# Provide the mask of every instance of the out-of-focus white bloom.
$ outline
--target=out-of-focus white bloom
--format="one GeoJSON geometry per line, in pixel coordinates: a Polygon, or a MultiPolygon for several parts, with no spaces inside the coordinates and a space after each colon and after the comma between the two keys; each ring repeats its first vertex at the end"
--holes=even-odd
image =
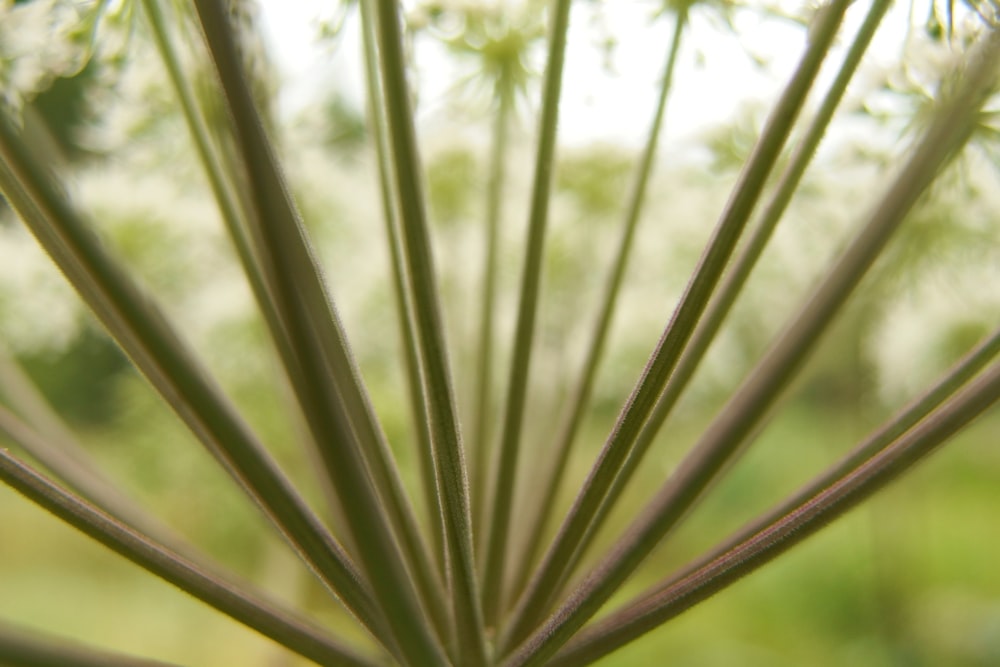
{"type": "Polygon", "coordinates": [[[72,289],[26,230],[19,226],[13,226],[9,223],[0,229],[0,333],[0,337],[11,351],[22,353],[62,350],[75,338],[83,321],[78,299],[72,289]]]}
{"type": "Polygon", "coordinates": [[[915,289],[886,306],[880,324],[868,344],[869,352],[876,369],[881,393],[886,400],[895,404],[911,398],[934,382],[953,361],[955,336],[967,328],[988,331],[1000,318],[1000,292],[994,288],[1000,284],[1000,265],[985,266],[964,264],[949,266],[933,275],[925,277],[915,289]]]}
{"type": "Polygon", "coordinates": [[[72,2],[65,0],[40,0],[16,5],[10,0],[0,0],[0,92],[5,103],[19,109],[23,100],[30,99],[48,87],[54,78],[75,74],[84,66],[90,56],[93,35],[92,28],[100,3],[94,1],[72,2]]]}
{"type": "MultiPolygon", "coordinates": [[[[372,315],[373,295],[380,290],[384,293],[390,274],[384,232],[384,225],[376,180],[376,169],[367,155],[352,158],[355,162],[348,164],[338,159],[334,152],[318,144],[315,140],[317,129],[307,123],[290,128],[282,138],[282,153],[289,158],[283,161],[307,227],[312,237],[332,295],[348,330],[361,338],[367,327],[366,314],[372,315]]],[[[392,301],[383,300],[384,311],[392,313],[392,301]]]]}

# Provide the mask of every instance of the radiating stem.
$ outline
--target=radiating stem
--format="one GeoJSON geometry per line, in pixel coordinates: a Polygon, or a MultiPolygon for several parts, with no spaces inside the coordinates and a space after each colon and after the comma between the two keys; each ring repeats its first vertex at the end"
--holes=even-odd
{"type": "Polygon", "coordinates": [[[908,212],[944,166],[956,155],[970,136],[981,107],[995,88],[1000,60],[1000,30],[989,34],[975,49],[958,91],[939,105],[930,126],[865,225],[836,262],[809,299],[680,465],[609,553],[551,617],[520,646],[505,666],[538,665],[548,658],[601,607],[685,514],[762,420],[866,272],[908,212]]]}
{"type": "MultiPolygon", "coordinates": [[[[282,322],[272,287],[268,285],[264,269],[251,244],[248,221],[252,215],[252,205],[245,189],[237,188],[246,181],[238,168],[238,159],[232,154],[230,134],[218,124],[209,127],[203,105],[199,103],[188,75],[183,66],[173,32],[160,0],[142,0],[152,31],[154,41],[181,110],[197,155],[205,173],[221,217],[275,348],[287,371],[292,365],[295,356],[294,344],[282,322]],[[213,130],[217,141],[214,146],[212,139],[213,130]]],[[[321,453],[303,420],[303,416],[297,405],[293,416],[308,449],[307,454],[314,466],[321,489],[331,509],[331,520],[340,536],[349,547],[354,547],[339,500],[327,475],[323,474],[321,453]]]]}
{"type": "Polygon", "coordinates": [[[574,561],[580,560],[629,483],[666,419],[685,389],[719,330],[797,189],[845,91],[892,0],[876,0],[872,6],[820,108],[792,156],[768,204],[699,322],[684,352],[627,459],[598,511],[587,528],[587,534],[574,556],[574,561]]]}
{"type": "MultiPolygon", "coordinates": [[[[390,158],[384,109],[378,82],[378,68],[374,24],[371,19],[370,0],[361,0],[360,5],[362,24],[369,121],[375,144],[383,217],[390,254],[393,287],[405,365],[408,395],[410,403],[428,519],[439,570],[442,577],[446,574],[442,513],[435,474],[430,429],[423,391],[416,334],[411,305],[407,292],[404,261],[398,227],[398,218],[392,192],[390,158]]],[[[429,568],[422,568],[414,573],[418,580],[418,589],[433,616],[439,636],[446,644],[450,644],[449,630],[451,625],[447,611],[439,600],[442,589],[439,577],[429,575],[429,568]]]]}
{"type": "Polygon", "coordinates": [[[552,178],[554,167],[559,105],[571,4],[569,0],[554,0],[551,18],[549,51],[546,66],[543,98],[524,263],[521,281],[518,314],[501,435],[497,454],[484,562],[483,607],[485,619],[490,627],[496,628],[502,604],[502,590],[518,459],[523,425],[524,410],[527,399],[529,370],[533,343],[552,178]]]}
{"type": "Polygon", "coordinates": [[[168,663],[122,655],[83,645],[47,635],[41,635],[36,632],[25,630],[0,622],[0,663],[6,667],[178,667],[168,663]]]}
{"type": "Polygon", "coordinates": [[[188,554],[192,553],[193,547],[184,541],[158,518],[125,494],[100,470],[78,439],[54,411],[18,363],[0,350],[0,393],[17,413],[0,406],[0,430],[32,457],[74,490],[109,513],[170,546],[173,550],[188,554]]]}
{"type": "Polygon", "coordinates": [[[551,667],[573,667],[590,664],[619,647],[678,615],[764,565],[804,540],[878,491],[1000,400],[1000,365],[996,364],[969,386],[952,395],[953,385],[944,389],[950,396],[945,406],[926,414],[907,431],[893,427],[894,437],[888,438],[889,430],[861,445],[850,457],[811,484],[807,493],[802,493],[754,525],[754,531],[729,540],[707,556],[620,610],[582,632],[547,664],[551,667]],[[873,455],[872,447],[877,441],[881,449],[873,455]]]}
{"type": "Polygon", "coordinates": [[[104,247],[78,213],[68,203],[53,174],[39,162],[6,115],[0,114],[0,188],[20,217],[126,353],[205,446],[210,451],[323,581],[380,640],[392,646],[360,575],[344,551],[300,497],[256,437],[166,319],[150,295],[144,292],[104,247]]]}
{"type": "Polygon", "coordinates": [[[321,454],[326,471],[340,499],[363,566],[376,597],[406,661],[416,664],[435,664],[444,661],[443,651],[428,621],[408,570],[422,567],[408,500],[402,491],[397,472],[350,351],[346,336],[327,291],[321,272],[255,104],[226,7],[222,0],[196,0],[195,4],[225,96],[254,214],[250,218],[250,236],[290,339],[294,342],[294,357],[286,361],[294,390],[321,454]]]}
{"type": "Polygon", "coordinates": [[[294,651],[321,664],[371,666],[374,662],[327,638],[319,631],[299,621],[268,603],[253,597],[238,583],[231,583],[202,569],[192,562],[143,536],[83,500],[65,491],[0,448],[0,479],[32,501],[115,552],[240,622],[294,651]]]}
{"type": "Polygon", "coordinates": [[[673,371],[719,280],[770,174],[833,40],[850,0],[835,0],[823,10],[816,27],[816,33],[769,119],[743,171],[698,265],[639,382],[633,390],[615,426],[555,539],[516,607],[511,626],[502,643],[505,651],[519,644],[548,612],[592,520],[632,448],[656,401],[673,371]]]}
{"type": "Polygon", "coordinates": [[[1000,329],[997,329],[964,357],[936,384],[902,410],[836,464],[768,512],[742,528],[724,542],[671,576],[670,581],[675,582],[719,557],[766,527],[836,482],[840,478],[893,443],[897,438],[916,425],[953,396],[985,367],[1000,351],[1000,329]]]}
{"type": "Polygon", "coordinates": [[[684,30],[687,25],[687,10],[682,8],[675,18],[674,29],[664,69],[660,92],[653,119],[628,202],[617,253],[607,279],[605,293],[593,330],[580,377],[569,403],[570,407],[559,433],[551,469],[540,485],[542,496],[536,506],[538,510],[528,518],[529,530],[525,548],[518,562],[518,571],[509,600],[516,601],[524,591],[541,547],[545,530],[551,518],[573,444],[592,394],[594,380],[602,358],[608,332],[613,318],[625,271],[628,265],[636,229],[641,213],[649,180],[652,172],[675,68],[684,30]]]}
{"type": "Polygon", "coordinates": [[[473,667],[486,663],[486,646],[474,567],[467,475],[455,400],[430,239],[421,169],[406,73],[398,3],[388,0],[377,0],[375,13],[382,79],[397,195],[408,281],[420,348],[420,354],[438,485],[441,495],[454,618],[456,623],[461,665],[473,667]]]}
{"type": "Polygon", "coordinates": [[[483,534],[488,486],[488,472],[493,431],[493,387],[494,339],[499,243],[499,227],[503,211],[503,193],[506,181],[506,167],[510,118],[513,107],[512,87],[501,75],[495,84],[496,112],[494,121],[486,204],[486,227],[484,239],[484,253],[479,340],[477,355],[476,400],[472,464],[471,499],[473,526],[477,535],[483,534]]]}

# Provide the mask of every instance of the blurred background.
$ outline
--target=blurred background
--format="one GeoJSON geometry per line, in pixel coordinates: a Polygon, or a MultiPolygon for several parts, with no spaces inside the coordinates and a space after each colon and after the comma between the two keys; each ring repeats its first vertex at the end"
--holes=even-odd
{"type": "MultiPolygon", "coordinates": [[[[0,4],[0,78],[5,103],[19,107],[37,146],[62,167],[76,202],[158,297],[308,497],[321,498],[301,451],[278,372],[137,5],[31,0],[0,4]]],[[[988,666],[1000,664],[1000,442],[1000,415],[994,410],[897,485],[757,574],[600,663],[610,665],[988,666]]],[[[755,443],[673,537],[611,603],[624,601],[710,546],[824,469],[912,397],[1000,322],[1000,130],[995,104],[965,152],[924,197],[755,443]]],[[[310,582],[305,571],[111,343],[5,204],[0,215],[0,337],[4,369],[22,368],[115,482],[220,561],[363,643],[367,640],[310,582]]],[[[417,503],[420,499],[372,150],[366,127],[356,9],[349,3],[239,1],[235,4],[255,87],[379,414],[417,503]]],[[[706,0],[690,4],[690,19],[632,264],[571,477],[583,479],[674,307],[775,98],[804,45],[813,10],[806,2],[706,0]]],[[[860,223],[916,135],[939,80],[981,20],[967,3],[897,2],[877,38],[816,160],[732,317],[608,526],[619,527],[640,508],[711,419],[860,223]]],[[[502,217],[497,369],[504,369],[512,337],[545,50],[544,2],[406,1],[419,129],[460,408],[471,413],[493,92],[488,74],[497,57],[513,57],[520,68],[502,217]]],[[[573,8],[557,168],[523,464],[542,460],[585,348],[655,97],[678,3],[637,0],[615,3],[590,0],[573,8]]],[[[133,567],[0,486],[0,618],[94,643],[189,665],[296,665],[279,648],[133,567]]],[[[193,45],[191,66],[207,83],[209,74],[193,45]]],[[[855,2],[845,30],[856,29],[865,8],[855,2]]],[[[574,497],[571,482],[560,500],[563,512],[574,497]]],[[[839,50],[819,85],[830,81],[839,50]]],[[[597,545],[617,537],[611,527],[597,545]]]]}

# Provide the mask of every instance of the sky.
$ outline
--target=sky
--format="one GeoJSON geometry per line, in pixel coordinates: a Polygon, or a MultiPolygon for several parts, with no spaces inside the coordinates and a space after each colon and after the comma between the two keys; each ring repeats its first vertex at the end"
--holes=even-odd
{"type": "MultiPolygon", "coordinates": [[[[601,33],[594,26],[592,3],[577,3],[572,16],[566,64],[560,133],[562,141],[576,143],[599,140],[635,145],[647,132],[672,28],[668,20],[650,24],[649,18],[656,3],[640,0],[603,3],[603,18],[611,34],[620,37],[610,72],[605,67],[599,50],[593,47],[601,33]]],[[[667,137],[691,136],[733,117],[734,106],[773,99],[797,61],[805,43],[805,31],[787,21],[760,18],[745,11],[735,17],[740,40],[722,32],[702,11],[695,14],[682,49],[666,129],[667,137]],[[766,63],[765,67],[755,66],[754,58],[766,63]]],[[[307,105],[319,92],[334,90],[361,106],[362,87],[359,40],[355,21],[349,21],[339,44],[334,48],[317,40],[319,17],[330,16],[332,0],[302,0],[293,3],[262,0],[266,38],[287,82],[281,107],[289,115],[307,105]]],[[[422,89],[420,115],[425,118],[441,109],[456,75],[446,60],[428,48],[417,52],[422,89]]],[[[897,3],[872,49],[872,62],[891,62],[898,56],[909,3],[897,3]]],[[[860,23],[865,3],[854,3],[845,22],[850,30],[860,23]]],[[[800,11],[805,2],[784,2],[792,11],[800,11]]]]}

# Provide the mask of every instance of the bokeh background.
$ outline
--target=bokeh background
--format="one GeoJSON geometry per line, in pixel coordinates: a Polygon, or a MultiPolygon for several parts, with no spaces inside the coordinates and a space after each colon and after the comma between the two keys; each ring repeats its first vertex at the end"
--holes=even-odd
{"type": "MultiPolygon", "coordinates": [[[[80,34],[86,4],[31,0],[0,5],[0,76],[6,102],[20,106],[38,147],[62,165],[76,201],[170,311],[220,381],[311,499],[322,497],[299,449],[278,372],[158,62],[131,2],[111,3],[92,44],[80,34]]],[[[988,666],[1000,664],[1000,415],[994,410],[903,480],[779,561],[600,663],[610,665],[988,666]]],[[[696,555],[832,463],[1000,322],[1000,142],[993,112],[963,155],[928,192],[759,437],[683,526],[614,600],[622,602],[696,555]]],[[[364,643],[366,638],[311,584],[302,568],[101,331],[5,205],[0,217],[0,330],[5,368],[21,367],[116,483],[226,565],[364,643]]],[[[805,39],[811,8],[800,2],[748,3],[696,2],[635,254],[571,477],[582,480],[664,326],[773,100],[805,39]]],[[[258,92],[378,411],[415,499],[420,498],[371,148],[362,107],[356,17],[341,3],[289,12],[243,0],[239,4],[258,92]]],[[[606,544],[663,481],[859,224],[918,129],[939,78],[979,19],[961,2],[946,26],[944,3],[898,3],[854,85],[830,135],[733,316],[598,543],[606,544]]],[[[617,233],[672,23],[659,1],[581,2],[574,11],[562,127],[524,464],[542,461],[579,363],[617,233]]],[[[5,488],[0,488],[0,618],[90,642],[189,665],[297,665],[280,649],[92,543],[5,488]]],[[[454,43],[495,5],[472,2],[408,2],[419,125],[460,404],[471,411],[491,99],[483,86],[483,62],[454,43]]],[[[501,8],[524,17],[525,85],[514,125],[502,233],[498,369],[504,368],[513,327],[543,55],[542,11],[512,1],[501,8]]],[[[531,512],[531,484],[515,506],[531,512]]],[[[848,23],[856,26],[864,3],[854,3],[848,23]]],[[[574,492],[570,484],[560,501],[567,508],[574,492]]]]}

